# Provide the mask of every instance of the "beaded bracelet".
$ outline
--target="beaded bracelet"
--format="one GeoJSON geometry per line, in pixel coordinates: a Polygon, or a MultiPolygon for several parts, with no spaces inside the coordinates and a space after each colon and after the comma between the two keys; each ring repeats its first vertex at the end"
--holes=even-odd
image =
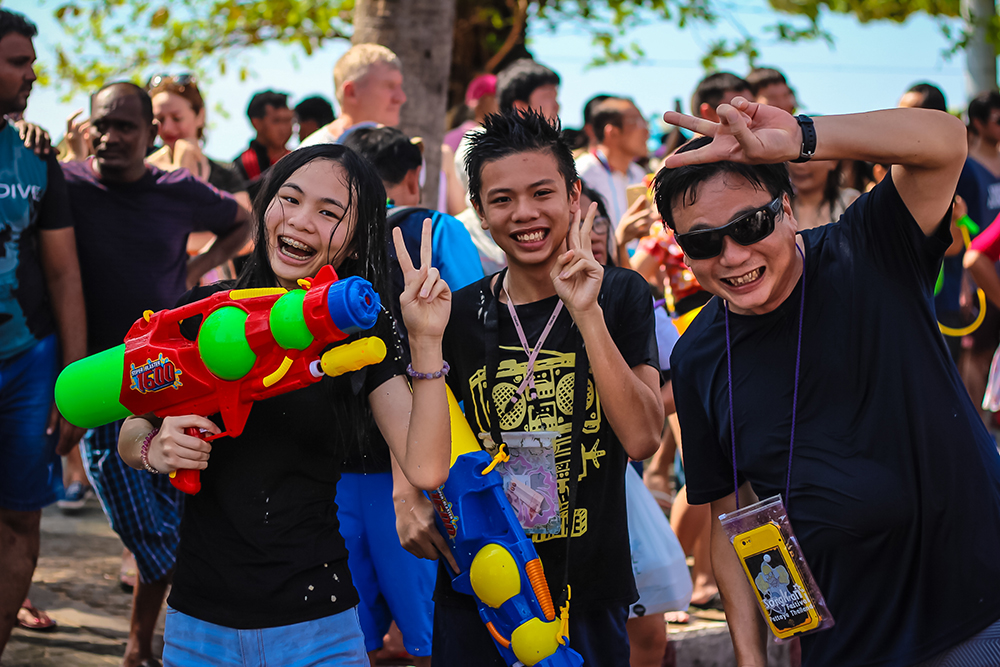
{"type": "Polygon", "coordinates": [[[159,428],[155,428],[148,433],[143,441],[141,448],[140,459],[145,469],[149,472],[155,474],[160,474],[160,471],[153,467],[149,462],[148,454],[150,445],[152,440],[159,431],[159,428]]]}
{"type": "Polygon", "coordinates": [[[447,375],[450,370],[450,365],[446,362],[444,362],[443,368],[437,372],[431,373],[423,373],[417,372],[412,368],[412,364],[407,364],[406,373],[411,377],[418,380],[438,379],[447,375]]]}

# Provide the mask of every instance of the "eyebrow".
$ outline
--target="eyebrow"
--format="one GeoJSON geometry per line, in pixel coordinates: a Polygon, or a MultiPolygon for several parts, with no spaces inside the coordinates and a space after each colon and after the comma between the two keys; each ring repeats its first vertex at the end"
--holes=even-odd
{"type": "Polygon", "coordinates": [[[749,206],[739,210],[729,221],[718,225],[710,225],[706,223],[696,223],[688,232],[715,229],[725,226],[748,214],[761,208],[764,208],[772,202],[767,202],[769,203],[762,206],[749,206]]]}
{"type": "MultiPolygon", "coordinates": [[[[338,207],[345,211],[346,211],[346,206],[338,200],[327,197],[322,197],[318,199],[322,202],[325,202],[338,207]]],[[[292,182],[284,182],[281,187],[288,187],[304,195],[305,194],[301,187],[292,182]]]]}
{"type": "MultiPolygon", "coordinates": [[[[529,190],[543,185],[547,185],[556,183],[556,180],[551,178],[546,178],[532,183],[527,186],[529,190]]],[[[516,188],[497,187],[499,188],[493,188],[487,191],[487,197],[506,192],[511,192],[516,188]]]]}

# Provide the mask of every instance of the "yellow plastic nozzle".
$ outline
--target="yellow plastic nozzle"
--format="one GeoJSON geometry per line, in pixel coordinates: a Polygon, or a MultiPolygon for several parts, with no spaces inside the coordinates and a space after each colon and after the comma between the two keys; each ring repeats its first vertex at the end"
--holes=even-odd
{"type": "Polygon", "coordinates": [[[567,583],[567,597],[566,602],[560,609],[560,626],[556,638],[559,644],[566,645],[569,640],[569,614],[571,594],[571,588],[567,583]]]}
{"type": "Polygon", "coordinates": [[[150,321],[151,317],[154,313],[154,311],[150,310],[145,310],[143,313],[143,317],[146,322],[150,321]]]}
{"type": "Polygon", "coordinates": [[[335,347],[324,354],[320,361],[321,367],[326,375],[333,377],[358,370],[363,367],[381,362],[384,358],[386,353],[385,343],[377,337],[366,337],[348,344],[335,347]]]}

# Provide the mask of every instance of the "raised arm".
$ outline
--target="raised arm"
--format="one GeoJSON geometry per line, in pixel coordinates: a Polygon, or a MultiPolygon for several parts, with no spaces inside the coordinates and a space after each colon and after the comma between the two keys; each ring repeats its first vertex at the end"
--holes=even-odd
{"type": "MultiPolygon", "coordinates": [[[[892,165],[893,181],[903,201],[925,234],[930,235],[936,229],[950,206],[967,152],[965,127],[956,117],[935,110],[900,108],[859,114],[822,116],[813,119],[817,138],[813,160],[853,159],[892,165]]],[[[668,157],[663,166],[670,168],[691,164],[725,160],[750,163],[778,163],[798,158],[802,144],[802,131],[795,117],[775,107],[750,102],[738,96],[731,105],[723,104],[717,109],[722,122],[716,123],[673,112],[664,113],[664,121],[713,137],[712,143],[700,149],[668,157]]]]}
{"type": "Polygon", "coordinates": [[[597,204],[592,204],[582,225],[579,212],[575,213],[568,236],[569,250],[558,258],[550,274],[556,290],[583,336],[591,368],[604,412],[627,454],[633,459],[642,460],[654,454],[659,445],[659,436],[663,423],[663,406],[659,392],[659,375],[657,369],[643,364],[630,369],[610,334],[598,299],[603,277],[603,267],[594,259],[589,239],[597,204]]]}
{"type": "Polygon", "coordinates": [[[435,489],[447,480],[451,440],[449,415],[443,371],[442,336],[450,315],[451,291],[432,265],[432,223],[428,218],[423,225],[421,247],[421,268],[415,270],[398,228],[393,230],[393,238],[404,279],[404,289],[400,297],[400,308],[409,336],[411,364],[415,377],[411,396],[405,380],[400,377],[393,378],[376,389],[369,397],[374,416],[403,474],[414,487],[427,490],[435,489]]]}
{"type": "Polygon", "coordinates": [[[243,247],[246,242],[250,225],[250,213],[241,205],[237,205],[234,225],[228,232],[217,236],[211,247],[206,252],[189,258],[187,266],[188,270],[187,283],[188,288],[194,287],[206,272],[236,256],[243,247]]]}

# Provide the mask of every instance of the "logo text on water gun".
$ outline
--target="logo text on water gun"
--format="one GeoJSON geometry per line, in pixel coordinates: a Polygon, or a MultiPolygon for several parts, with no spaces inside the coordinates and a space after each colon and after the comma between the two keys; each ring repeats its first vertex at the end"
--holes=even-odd
{"type": "Polygon", "coordinates": [[[183,374],[169,358],[160,353],[157,359],[147,359],[147,363],[137,367],[134,363],[130,365],[131,389],[143,394],[160,391],[167,388],[178,388],[182,386],[179,376],[183,374]]]}

